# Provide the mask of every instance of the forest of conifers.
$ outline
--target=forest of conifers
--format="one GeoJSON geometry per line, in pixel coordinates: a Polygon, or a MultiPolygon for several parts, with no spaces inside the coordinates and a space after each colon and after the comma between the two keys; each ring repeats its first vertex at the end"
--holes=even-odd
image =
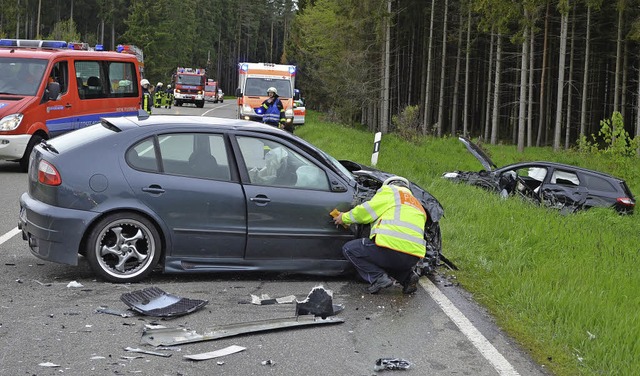
{"type": "Polygon", "coordinates": [[[135,44],[144,50],[146,75],[152,82],[168,80],[176,66],[207,67],[210,77],[218,80],[227,94],[234,94],[237,83],[237,63],[245,61],[295,64],[299,67],[297,84],[311,109],[320,110],[347,124],[364,124],[371,130],[388,132],[402,129],[440,137],[448,134],[481,137],[485,142],[517,144],[519,150],[529,146],[553,146],[555,150],[574,146],[581,135],[597,134],[602,122],[616,112],[622,113],[626,130],[632,137],[640,133],[640,61],[638,51],[640,9],[638,0],[466,0],[91,0],[0,0],[0,37],[30,39],[41,38],[104,44],[109,50],[121,43],[135,44]]]}

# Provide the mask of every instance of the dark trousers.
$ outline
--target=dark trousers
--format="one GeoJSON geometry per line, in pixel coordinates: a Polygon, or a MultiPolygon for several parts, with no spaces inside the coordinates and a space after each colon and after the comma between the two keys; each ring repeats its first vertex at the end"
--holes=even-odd
{"type": "Polygon", "coordinates": [[[405,282],[409,277],[413,267],[417,264],[419,258],[415,256],[378,246],[369,238],[349,240],[343,247],[343,253],[348,260],[353,264],[361,277],[369,283],[373,283],[377,278],[386,273],[400,283],[405,282]]]}

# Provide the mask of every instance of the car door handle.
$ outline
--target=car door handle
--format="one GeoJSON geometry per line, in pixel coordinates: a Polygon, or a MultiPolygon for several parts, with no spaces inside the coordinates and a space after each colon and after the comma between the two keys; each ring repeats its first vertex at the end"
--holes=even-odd
{"type": "Polygon", "coordinates": [[[65,106],[65,108],[70,108],[73,106],[69,103],[68,102],[65,106]]]}
{"type": "Polygon", "coordinates": [[[271,201],[267,196],[263,195],[258,195],[258,196],[250,198],[250,202],[251,201],[259,205],[262,204],[264,204],[263,205],[268,203],[271,201]]]}
{"type": "Polygon", "coordinates": [[[165,190],[159,185],[153,184],[148,187],[142,188],[142,191],[145,192],[155,194],[161,194],[165,192],[165,190]]]}

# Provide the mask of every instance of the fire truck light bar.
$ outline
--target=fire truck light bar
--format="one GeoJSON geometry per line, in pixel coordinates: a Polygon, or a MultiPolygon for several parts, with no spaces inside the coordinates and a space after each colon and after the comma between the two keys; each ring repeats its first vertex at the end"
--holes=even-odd
{"type": "Polygon", "coordinates": [[[67,48],[68,46],[67,41],[42,40],[11,39],[0,39],[0,46],[11,47],[30,47],[53,48],[67,48]]]}

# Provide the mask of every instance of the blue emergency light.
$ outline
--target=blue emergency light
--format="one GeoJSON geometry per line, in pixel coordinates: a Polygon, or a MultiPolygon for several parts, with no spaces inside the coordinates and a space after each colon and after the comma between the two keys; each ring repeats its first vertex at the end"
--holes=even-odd
{"type": "Polygon", "coordinates": [[[53,48],[67,48],[67,41],[43,40],[37,40],[15,39],[0,39],[0,46],[11,47],[30,47],[53,48]]]}
{"type": "Polygon", "coordinates": [[[104,46],[102,44],[99,44],[95,45],[94,49],[96,50],[94,51],[104,51],[104,46]]]}
{"type": "Polygon", "coordinates": [[[118,45],[116,50],[119,54],[120,53],[125,49],[123,45],[118,45]]]}
{"type": "Polygon", "coordinates": [[[290,74],[294,74],[296,71],[296,67],[294,66],[290,66],[289,68],[289,72],[290,74]]]}
{"type": "Polygon", "coordinates": [[[242,64],[241,66],[241,70],[245,71],[246,73],[248,70],[248,64],[242,64]]]}

